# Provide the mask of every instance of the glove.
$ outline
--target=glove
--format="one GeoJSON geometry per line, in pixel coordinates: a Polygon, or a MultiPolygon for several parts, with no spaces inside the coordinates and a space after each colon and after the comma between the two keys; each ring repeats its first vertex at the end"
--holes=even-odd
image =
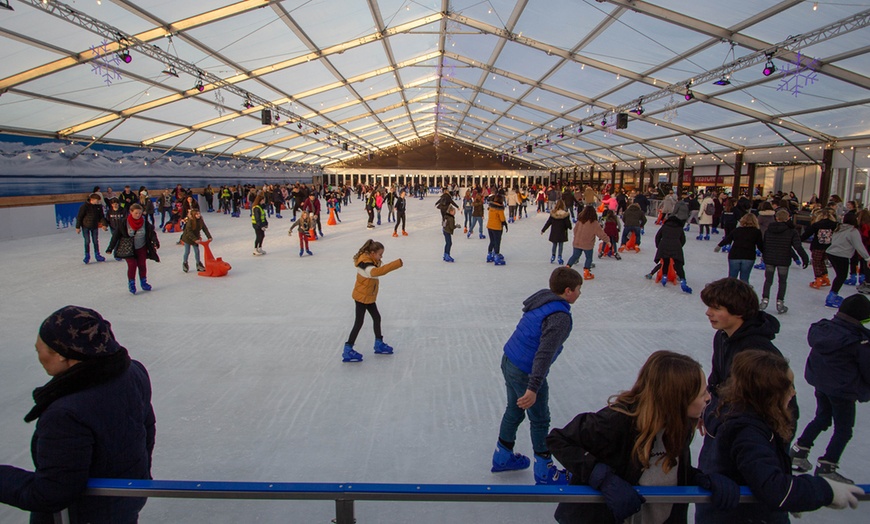
{"type": "Polygon", "coordinates": [[[699,472],[696,476],[696,482],[698,486],[711,492],[711,496],[712,502],[716,509],[722,511],[729,511],[734,509],[738,506],[740,497],[740,489],[736,482],[726,476],[715,473],[707,474],[699,472]]]}
{"type": "Polygon", "coordinates": [[[806,269],[808,266],[808,262],[807,264],[806,262],[802,264],[802,269],[806,269]]]}
{"type": "Polygon", "coordinates": [[[645,500],[628,482],[616,475],[610,467],[603,463],[597,463],[589,478],[589,486],[601,492],[605,500],[606,505],[613,515],[616,522],[621,522],[630,516],[638,512],[645,500]]]}
{"type": "Polygon", "coordinates": [[[858,502],[857,495],[864,495],[864,490],[857,486],[838,482],[825,478],[831,487],[833,492],[833,501],[827,506],[833,509],[845,509],[847,505],[853,509],[858,508],[858,502]]]}
{"type": "Polygon", "coordinates": [[[508,226],[506,222],[503,222],[502,224],[504,228],[505,232],[509,231],[508,230],[508,226]]]}
{"type": "Polygon", "coordinates": [[[721,246],[718,246],[718,245],[714,248],[714,252],[719,253],[721,250],[721,246]]]}

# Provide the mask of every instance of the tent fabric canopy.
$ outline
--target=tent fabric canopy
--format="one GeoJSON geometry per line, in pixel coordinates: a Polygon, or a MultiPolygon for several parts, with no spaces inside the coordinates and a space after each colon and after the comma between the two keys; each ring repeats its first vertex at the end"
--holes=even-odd
{"type": "Polygon", "coordinates": [[[733,165],[737,152],[762,149],[770,161],[821,161],[823,149],[870,145],[870,48],[865,44],[870,11],[863,3],[755,0],[681,2],[677,0],[233,0],[66,0],[10,0],[0,14],[5,59],[0,64],[0,132],[307,164],[332,168],[440,137],[539,169],[589,168],[676,166],[681,156],[693,163],[733,165]],[[617,126],[617,113],[627,114],[627,127],[617,126]],[[761,71],[770,64],[776,68],[768,77],[761,71]],[[271,123],[262,120],[264,109],[271,113],[271,123]]]}

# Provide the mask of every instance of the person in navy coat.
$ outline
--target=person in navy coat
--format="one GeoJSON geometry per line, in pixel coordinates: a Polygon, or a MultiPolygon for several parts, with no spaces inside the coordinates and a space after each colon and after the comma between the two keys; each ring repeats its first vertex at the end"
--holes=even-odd
{"type": "Polygon", "coordinates": [[[127,350],[116,341],[110,323],[93,310],[77,306],[64,306],[42,322],[35,345],[40,363],[52,378],[47,384],[33,391],[35,405],[25,417],[25,422],[37,421],[30,448],[36,471],[29,471],[8,465],[0,465],[0,502],[31,512],[31,523],[54,523],[54,514],[68,508],[70,523],[109,524],[136,523],[146,498],[92,497],[83,495],[89,478],[150,479],[152,455],[155,437],[155,417],[151,402],[151,385],[147,371],[140,362],[130,359],[127,350]]]}

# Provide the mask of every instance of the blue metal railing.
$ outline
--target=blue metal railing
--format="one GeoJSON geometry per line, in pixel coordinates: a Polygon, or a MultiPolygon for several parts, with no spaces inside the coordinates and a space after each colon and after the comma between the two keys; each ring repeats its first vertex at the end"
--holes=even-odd
{"type": "MultiPolygon", "coordinates": [[[[208,499],[289,500],[334,500],[336,507],[336,524],[354,524],[354,501],[390,501],[493,502],[556,503],[561,502],[600,503],[604,500],[599,492],[587,486],[480,485],[456,484],[387,484],[365,483],[300,483],[145,480],[110,479],[90,479],[86,495],[103,496],[208,499]]],[[[636,490],[651,503],[701,503],[709,501],[709,492],[697,487],[661,487],[639,486],[636,490]]],[[[755,500],[748,488],[744,486],[741,490],[741,504],[755,500]]],[[[55,524],[65,524],[69,522],[65,511],[55,515],[55,524]]],[[[859,485],[865,493],[859,500],[870,500],[870,485],[859,485]]],[[[639,512],[627,522],[631,524],[641,524],[639,512]]]]}

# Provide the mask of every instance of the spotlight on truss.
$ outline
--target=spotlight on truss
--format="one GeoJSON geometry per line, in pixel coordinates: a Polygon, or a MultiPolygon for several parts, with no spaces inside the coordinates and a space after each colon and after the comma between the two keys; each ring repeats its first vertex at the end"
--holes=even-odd
{"type": "Polygon", "coordinates": [[[179,75],[176,69],[173,65],[167,65],[167,67],[161,72],[164,74],[178,78],[179,78],[179,75]]]}
{"type": "Polygon", "coordinates": [[[119,54],[119,57],[123,62],[128,64],[132,62],[132,57],[128,49],[124,48],[119,54]]]}
{"type": "Polygon", "coordinates": [[[762,72],[765,77],[769,76],[776,72],[776,68],[771,59],[768,59],[762,72]]]}
{"type": "Polygon", "coordinates": [[[204,90],[204,86],[202,80],[200,79],[199,81],[198,79],[194,87],[198,90],[196,91],[203,92],[204,90]]]}
{"type": "Polygon", "coordinates": [[[725,75],[724,75],[714,82],[713,81],[714,85],[722,86],[726,86],[731,84],[730,79],[725,75]]]}

